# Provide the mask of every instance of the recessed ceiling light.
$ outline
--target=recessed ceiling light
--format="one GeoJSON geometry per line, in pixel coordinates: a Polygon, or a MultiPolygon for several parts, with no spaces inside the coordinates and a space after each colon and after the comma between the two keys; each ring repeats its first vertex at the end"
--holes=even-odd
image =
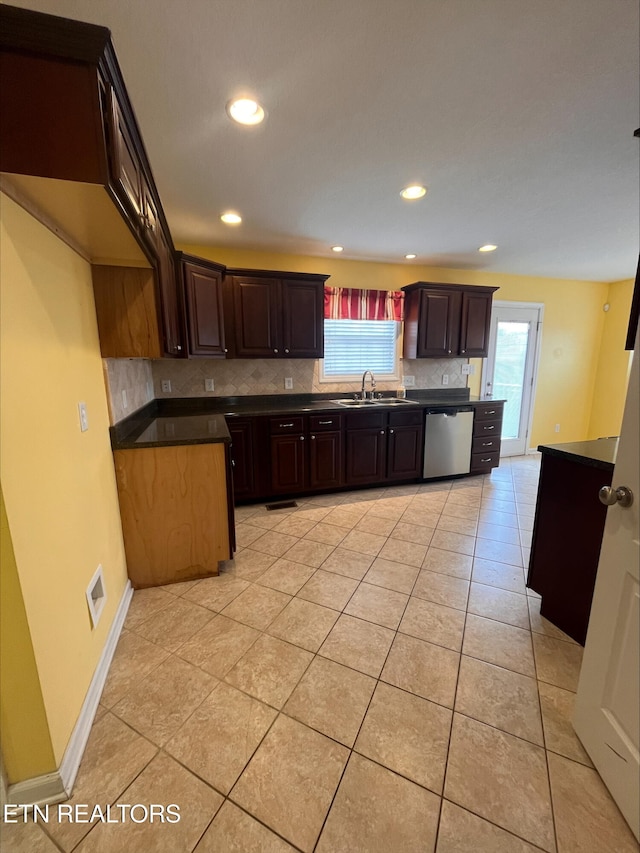
{"type": "Polygon", "coordinates": [[[405,258],[409,260],[414,259],[417,257],[416,254],[415,254],[410,253],[405,255],[405,258]]]}
{"type": "Polygon", "coordinates": [[[335,246],[331,247],[333,252],[339,253],[343,251],[344,249],[344,247],[340,246],[335,246]]]}
{"type": "Polygon", "coordinates": [[[235,225],[242,223],[242,218],[236,213],[231,212],[227,212],[222,214],[220,218],[225,224],[235,225]]]}
{"type": "Polygon", "coordinates": [[[261,123],[265,117],[265,112],[263,108],[257,101],[247,98],[240,98],[231,101],[226,105],[226,109],[229,116],[235,121],[244,125],[255,125],[261,123]]]}
{"type": "Polygon", "coordinates": [[[496,245],[490,244],[486,244],[480,247],[479,247],[478,251],[483,252],[491,252],[495,251],[498,247],[496,245]]]}
{"type": "Polygon", "coordinates": [[[424,186],[418,185],[411,185],[402,190],[400,194],[404,199],[409,200],[413,200],[421,198],[426,194],[427,190],[424,186]]]}

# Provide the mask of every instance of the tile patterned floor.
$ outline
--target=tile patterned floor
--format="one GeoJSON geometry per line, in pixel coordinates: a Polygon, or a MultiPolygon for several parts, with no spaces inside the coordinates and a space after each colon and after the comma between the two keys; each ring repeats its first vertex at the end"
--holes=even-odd
{"type": "Polygon", "coordinates": [[[32,824],[4,827],[2,850],[14,853],[118,853],[268,851],[436,853],[625,852],[639,849],[571,728],[570,719],[583,649],[539,615],[539,597],[524,588],[540,460],[534,456],[506,460],[488,477],[301,499],[296,509],[267,512],[262,505],[237,509],[238,553],[218,578],[135,592],[76,784],[72,803],[179,803],[183,819],[177,824],[32,824]]]}

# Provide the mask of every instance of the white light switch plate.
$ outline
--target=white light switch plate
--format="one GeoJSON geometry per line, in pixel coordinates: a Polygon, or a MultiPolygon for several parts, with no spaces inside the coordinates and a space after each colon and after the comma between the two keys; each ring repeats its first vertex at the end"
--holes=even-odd
{"type": "Polygon", "coordinates": [[[209,392],[213,392],[215,387],[214,384],[214,380],[211,378],[206,378],[205,381],[205,391],[209,392]]]}
{"type": "Polygon", "coordinates": [[[449,383],[449,377],[447,374],[443,374],[442,377],[442,385],[448,385],[449,383]]]}
{"type": "Polygon", "coordinates": [[[285,390],[292,390],[293,388],[293,379],[290,377],[288,377],[284,379],[284,386],[285,390]]]}
{"type": "Polygon", "coordinates": [[[81,431],[87,431],[89,427],[87,410],[85,402],[79,402],[78,407],[80,426],[81,431]]]}

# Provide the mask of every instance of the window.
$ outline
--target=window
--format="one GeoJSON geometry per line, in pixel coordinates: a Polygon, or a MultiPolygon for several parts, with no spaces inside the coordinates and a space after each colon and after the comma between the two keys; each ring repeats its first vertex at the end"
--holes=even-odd
{"type": "Polygon", "coordinates": [[[365,370],[371,370],[377,380],[394,380],[398,378],[398,340],[400,323],[395,321],[377,320],[342,320],[324,319],[324,358],[321,363],[320,381],[325,382],[359,381],[365,370]]]}

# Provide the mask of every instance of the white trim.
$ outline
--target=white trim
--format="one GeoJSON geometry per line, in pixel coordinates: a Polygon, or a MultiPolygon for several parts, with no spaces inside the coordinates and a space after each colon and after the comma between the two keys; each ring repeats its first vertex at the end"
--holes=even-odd
{"type": "Polygon", "coordinates": [[[63,757],[60,767],[57,771],[29,779],[9,786],[8,795],[8,802],[12,804],[33,804],[42,805],[62,802],[70,796],[83,755],[100,699],[133,593],[132,583],[128,580],[124,590],[81,710],[63,757]]]}

